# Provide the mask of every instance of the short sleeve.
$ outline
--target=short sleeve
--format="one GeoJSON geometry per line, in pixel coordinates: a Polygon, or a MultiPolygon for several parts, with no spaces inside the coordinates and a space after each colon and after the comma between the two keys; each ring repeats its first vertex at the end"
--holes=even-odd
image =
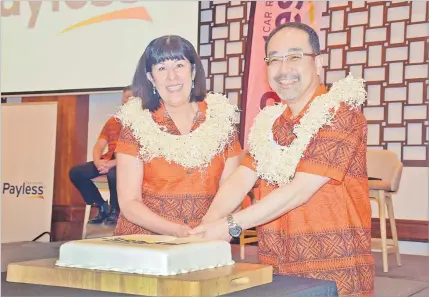
{"type": "Polygon", "coordinates": [[[112,118],[110,118],[104,125],[102,130],[98,138],[99,139],[103,139],[107,141],[109,140],[109,134],[110,136],[109,129],[111,127],[109,127],[111,124],[112,118]]]}
{"type": "Polygon", "coordinates": [[[235,132],[231,143],[227,146],[226,151],[226,157],[227,159],[230,158],[240,155],[242,153],[242,149],[241,145],[239,141],[238,134],[239,133],[235,132]]]}
{"type": "Polygon", "coordinates": [[[139,145],[132,132],[130,128],[126,127],[123,127],[122,129],[117,143],[115,152],[118,153],[122,153],[134,156],[138,156],[139,150],[139,145]]]}
{"type": "Polygon", "coordinates": [[[333,125],[326,128],[321,129],[317,135],[310,144],[304,154],[304,156],[301,160],[296,171],[309,173],[328,177],[337,182],[342,182],[350,167],[357,153],[362,147],[362,143],[365,136],[363,134],[366,129],[366,121],[362,114],[357,110],[350,110],[343,106],[338,111],[334,121],[333,125]]]}

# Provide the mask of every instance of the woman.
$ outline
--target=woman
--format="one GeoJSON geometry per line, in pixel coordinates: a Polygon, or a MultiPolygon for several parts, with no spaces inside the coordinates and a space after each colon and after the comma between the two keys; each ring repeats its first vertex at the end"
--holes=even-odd
{"type": "Polygon", "coordinates": [[[222,181],[238,166],[241,150],[234,124],[236,107],[232,106],[224,96],[206,92],[204,68],[194,48],[190,42],[178,36],[164,36],[154,40],[148,45],[139,62],[133,81],[133,91],[136,98],[132,98],[121,109],[117,116],[124,127],[116,148],[117,164],[117,182],[118,196],[121,212],[114,235],[137,234],[160,234],[181,237],[188,237],[188,231],[200,224],[202,218],[207,211],[222,181]]]}

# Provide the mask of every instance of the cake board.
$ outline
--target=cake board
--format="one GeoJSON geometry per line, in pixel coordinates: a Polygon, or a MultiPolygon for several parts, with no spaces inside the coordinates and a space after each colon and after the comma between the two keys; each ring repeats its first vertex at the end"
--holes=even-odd
{"type": "Polygon", "coordinates": [[[82,289],[147,296],[217,296],[239,291],[266,284],[271,283],[273,278],[273,266],[249,263],[236,263],[232,265],[171,276],[157,276],[116,272],[62,267],[55,266],[56,258],[46,259],[12,263],[8,264],[7,281],[12,282],[82,289]]]}

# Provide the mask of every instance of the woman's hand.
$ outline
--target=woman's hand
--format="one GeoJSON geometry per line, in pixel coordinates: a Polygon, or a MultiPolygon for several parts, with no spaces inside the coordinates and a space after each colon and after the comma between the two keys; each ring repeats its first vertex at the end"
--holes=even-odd
{"type": "Polygon", "coordinates": [[[173,236],[178,237],[188,237],[189,235],[189,231],[193,229],[187,225],[178,224],[174,227],[176,227],[173,232],[173,236]]]}

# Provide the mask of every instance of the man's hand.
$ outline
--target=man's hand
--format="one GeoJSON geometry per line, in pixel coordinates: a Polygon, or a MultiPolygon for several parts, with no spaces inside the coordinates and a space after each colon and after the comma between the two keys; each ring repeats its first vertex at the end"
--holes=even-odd
{"type": "Polygon", "coordinates": [[[110,160],[108,161],[102,160],[105,161],[98,170],[100,174],[107,174],[110,169],[116,165],[116,164],[115,160],[110,160]]]}
{"type": "Polygon", "coordinates": [[[222,219],[209,223],[203,223],[195,228],[189,231],[189,235],[203,236],[203,238],[207,239],[224,240],[230,242],[232,238],[229,234],[229,230],[228,225],[226,218],[222,218],[222,219]]]}
{"type": "Polygon", "coordinates": [[[214,214],[213,214],[210,216],[206,215],[202,218],[200,226],[201,225],[203,225],[215,222],[216,221],[220,218],[214,214]]]}
{"type": "Polygon", "coordinates": [[[107,162],[107,160],[101,159],[97,160],[94,160],[94,164],[98,171],[100,171],[104,166],[107,162]]]}

